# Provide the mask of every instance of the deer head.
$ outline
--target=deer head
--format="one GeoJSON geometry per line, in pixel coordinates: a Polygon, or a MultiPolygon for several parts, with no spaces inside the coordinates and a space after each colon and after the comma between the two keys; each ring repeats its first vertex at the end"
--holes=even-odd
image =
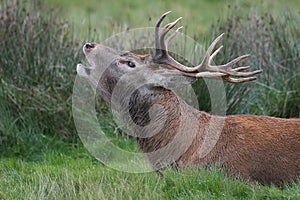
{"type": "MultiPolygon", "coordinates": [[[[159,87],[180,87],[184,85],[189,84],[200,78],[221,78],[227,82],[238,83],[250,81],[257,79],[253,75],[263,72],[262,70],[258,70],[250,72],[242,72],[250,67],[246,66],[235,68],[232,67],[242,60],[246,59],[249,55],[243,55],[223,65],[211,65],[214,58],[222,48],[224,46],[220,46],[217,50],[213,51],[216,45],[222,38],[224,34],[222,34],[213,41],[209,47],[202,62],[198,66],[192,67],[187,67],[173,59],[168,53],[168,44],[176,34],[182,27],[178,28],[175,32],[165,39],[167,33],[182,19],[179,18],[173,22],[166,25],[161,29],[160,27],[163,20],[170,12],[166,12],[158,20],[155,27],[155,53],[153,56],[147,55],[141,55],[130,52],[119,51],[96,43],[88,43],[83,46],[83,51],[90,66],[83,66],[82,64],[78,64],[77,69],[78,75],[94,80],[94,84],[98,84],[98,90],[107,103],[110,103],[110,98],[115,85],[124,74],[133,73],[137,73],[145,79],[151,79],[155,82],[159,83],[159,87]],[[96,83],[99,73],[103,74],[98,83],[96,83]]],[[[147,90],[150,91],[155,88],[154,85],[149,84],[147,90]]]]}

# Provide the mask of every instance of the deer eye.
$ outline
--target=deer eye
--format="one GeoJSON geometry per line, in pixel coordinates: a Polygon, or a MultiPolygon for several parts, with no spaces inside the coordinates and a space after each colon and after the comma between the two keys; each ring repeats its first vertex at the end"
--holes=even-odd
{"type": "Polygon", "coordinates": [[[136,67],[135,63],[131,61],[128,61],[127,64],[130,68],[132,68],[136,67]]]}

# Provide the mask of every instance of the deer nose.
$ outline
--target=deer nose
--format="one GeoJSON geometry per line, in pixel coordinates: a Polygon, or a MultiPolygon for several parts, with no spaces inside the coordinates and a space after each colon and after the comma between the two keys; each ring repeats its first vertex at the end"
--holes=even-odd
{"type": "Polygon", "coordinates": [[[95,43],[86,43],[83,47],[84,52],[88,52],[92,50],[94,47],[95,49],[95,43]]]}

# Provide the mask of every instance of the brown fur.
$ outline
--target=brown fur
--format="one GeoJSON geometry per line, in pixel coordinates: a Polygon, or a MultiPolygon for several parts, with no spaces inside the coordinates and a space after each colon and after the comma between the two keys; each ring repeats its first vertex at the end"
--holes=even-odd
{"type": "MultiPolygon", "coordinates": [[[[300,173],[300,119],[282,119],[273,117],[263,116],[243,115],[229,116],[225,117],[225,123],[216,145],[209,154],[202,158],[199,155],[205,132],[212,116],[207,113],[198,111],[188,105],[184,105],[186,112],[192,113],[189,118],[190,123],[197,123],[200,129],[192,143],[185,153],[175,162],[177,166],[182,169],[188,167],[212,165],[219,165],[229,172],[247,180],[253,181],[257,181],[263,184],[271,184],[280,185],[294,181],[296,181],[300,173]]],[[[172,92],[168,91],[158,100],[160,104],[163,102],[165,108],[172,114],[169,118],[164,130],[153,137],[144,139],[138,139],[138,143],[144,152],[152,151],[156,148],[160,148],[164,145],[173,140],[174,134],[178,133],[177,127],[179,123],[179,104],[186,104],[175,97],[171,98],[172,92]],[[165,97],[170,101],[164,101],[165,97]]],[[[192,130],[186,130],[186,132],[180,133],[188,137],[192,130]]]]}
{"type": "MultiPolygon", "coordinates": [[[[189,167],[194,167],[214,165],[218,165],[230,173],[238,176],[246,180],[257,181],[262,184],[272,184],[279,185],[296,181],[300,174],[300,119],[283,119],[265,116],[241,115],[221,117],[199,111],[188,105],[175,94],[172,89],[168,89],[161,85],[143,85],[132,94],[129,104],[130,117],[135,125],[132,129],[143,152],[148,153],[150,161],[155,169],[160,169],[166,162],[181,169],[189,167]],[[213,130],[218,130],[219,122],[223,122],[220,134],[216,138],[214,131],[209,131],[210,125],[213,130]],[[153,134],[155,124],[159,124],[165,118],[162,129],[153,134]],[[155,154],[154,152],[167,146],[166,151],[155,154]],[[160,109],[149,112],[154,105],[159,106],[160,109]],[[204,146],[211,147],[205,154],[204,146]],[[147,129],[148,124],[153,125],[147,129]],[[174,140],[178,141],[170,145],[174,140]],[[176,152],[178,148],[182,152],[176,152]]],[[[123,60],[132,60],[138,67],[142,68],[143,73],[135,78],[145,78],[158,76],[164,80],[169,81],[167,74],[176,79],[176,74],[169,70],[151,66],[145,57],[129,53],[123,53],[97,44],[91,52],[85,52],[87,59],[93,68],[78,66],[77,72],[81,75],[85,70],[89,71],[84,76],[94,82],[98,75],[95,71],[102,66],[107,66],[102,59],[113,55],[106,69],[101,69],[101,80],[95,84],[98,90],[110,107],[111,103],[111,96],[115,86],[121,76],[132,71],[123,60]]],[[[128,101],[119,109],[127,109],[128,101]]],[[[131,79],[123,84],[125,88],[131,79]]],[[[118,99],[124,99],[121,92],[118,99]]],[[[186,79],[191,82],[189,78],[186,79]]]]}

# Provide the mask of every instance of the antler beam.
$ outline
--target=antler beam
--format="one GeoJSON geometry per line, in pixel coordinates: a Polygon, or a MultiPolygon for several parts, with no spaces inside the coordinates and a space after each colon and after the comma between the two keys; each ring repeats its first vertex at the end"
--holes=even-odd
{"type": "Polygon", "coordinates": [[[217,37],[211,44],[208,49],[202,62],[198,66],[194,67],[188,67],[178,62],[168,54],[168,43],[174,38],[177,33],[182,27],[179,28],[172,34],[166,39],[165,38],[166,34],[183,18],[181,17],[173,22],[166,25],[161,30],[160,26],[164,18],[172,11],[168,11],[162,15],[159,19],[156,24],[155,31],[155,41],[156,49],[155,54],[153,57],[153,62],[160,64],[164,64],[181,71],[186,75],[197,78],[216,78],[221,77],[224,81],[236,83],[251,81],[256,79],[254,75],[262,72],[262,70],[257,70],[249,72],[240,72],[247,69],[251,66],[246,66],[235,68],[232,67],[242,60],[246,59],[250,55],[243,55],[238,57],[231,61],[226,64],[220,65],[213,65],[211,64],[214,58],[223,47],[221,46],[213,52],[216,45],[223,37],[224,33],[217,37]],[[242,78],[233,78],[229,76],[244,77],[242,78]]]}

